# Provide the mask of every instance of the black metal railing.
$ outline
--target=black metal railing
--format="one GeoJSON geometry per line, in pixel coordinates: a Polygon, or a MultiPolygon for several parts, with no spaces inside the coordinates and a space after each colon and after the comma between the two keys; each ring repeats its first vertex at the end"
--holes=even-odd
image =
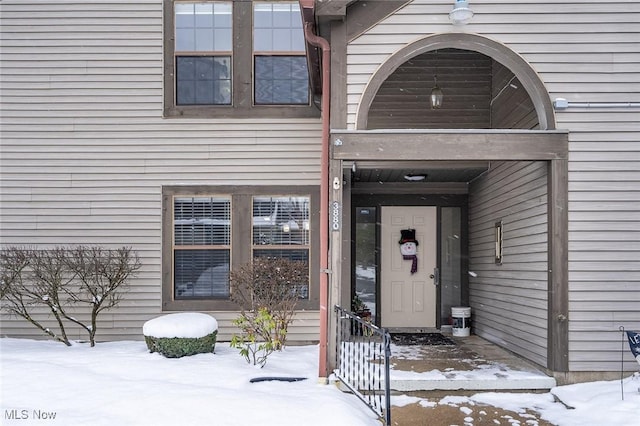
{"type": "Polygon", "coordinates": [[[389,333],[339,306],[335,306],[335,311],[337,315],[336,366],[334,373],[340,381],[382,419],[384,420],[386,425],[391,425],[390,394],[390,379],[389,364],[391,339],[389,333]]]}

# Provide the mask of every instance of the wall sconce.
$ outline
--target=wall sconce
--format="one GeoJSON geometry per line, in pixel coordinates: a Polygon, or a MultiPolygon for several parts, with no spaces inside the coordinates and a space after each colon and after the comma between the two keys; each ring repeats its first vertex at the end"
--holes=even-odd
{"type": "Polygon", "coordinates": [[[474,12],[468,7],[468,1],[456,0],[453,9],[449,14],[449,18],[454,25],[464,25],[468,23],[472,18],[474,16],[474,12]]]}
{"type": "Polygon", "coordinates": [[[503,232],[503,223],[504,222],[500,221],[495,223],[495,234],[494,232],[495,240],[495,264],[503,264],[503,243],[504,239],[503,232]]]}

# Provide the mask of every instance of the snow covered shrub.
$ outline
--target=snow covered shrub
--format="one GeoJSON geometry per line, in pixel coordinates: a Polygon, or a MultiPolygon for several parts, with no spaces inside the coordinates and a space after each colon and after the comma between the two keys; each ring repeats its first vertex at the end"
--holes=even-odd
{"type": "Polygon", "coordinates": [[[157,352],[168,358],[178,358],[203,353],[210,353],[214,352],[217,335],[217,331],[200,338],[158,338],[150,336],[145,336],[145,341],[151,353],[157,352]]]}
{"type": "Polygon", "coordinates": [[[0,251],[0,264],[2,308],[15,315],[22,317],[54,339],[70,346],[65,327],[65,322],[70,322],[81,327],[88,333],[91,346],[95,345],[98,313],[117,305],[121,299],[126,283],[141,266],[138,256],[129,248],[125,247],[115,250],[106,250],[99,247],[81,247],[74,248],[57,247],[45,250],[11,247],[0,251]],[[46,305],[58,326],[58,332],[40,322],[32,313],[46,305]],[[88,323],[77,314],[87,305],[90,309],[90,318],[88,323]]]}
{"type": "Polygon", "coordinates": [[[217,337],[218,325],[216,319],[206,314],[194,313],[177,313],[164,315],[148,321],[143,325],[143,332],[148,349],[152,352],[157,352],[168,358],[178,358],[197,354],[214,352],[217,337]]]}
{"type": "MultiPolygon", "coordinates": [[[[231,291],[231,299],[241,307],[241,314],[237,321],[242,331],[246,334],[248,329],[255,336],[257,340],[266,342],[275,350],[279,350],[285,345],[288,327],[292,320],[297,302],[306,295],[308,279],[308,266],[306,262],[281,258],[259,257],[230,273],[231,291]],[[269,320],[264,319],[266,314],[270,316],[269,320]]],[[[247,334],[244,339],[252,339],[247,334]]]]}

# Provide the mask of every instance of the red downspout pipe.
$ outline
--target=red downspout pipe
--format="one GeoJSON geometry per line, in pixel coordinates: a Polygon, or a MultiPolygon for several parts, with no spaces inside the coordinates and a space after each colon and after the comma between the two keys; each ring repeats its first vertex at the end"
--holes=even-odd
{"type": "Polygon", "coordinates": [[[311,45],[322,48],[322,97],[321,106],[322,128],[322,138],[320,188],[320,280],[319,299],[320,311],[320,334],[319,339],[320,343],[319,358],[319,377],[327,377],[328,310],[328,276],[329,270],[328,266],[329,196],[329,187],[328,183],[329,177],[329,146],[330,128],[329,124],[330,116],[330,46],[327,40],[312,33],[311,22],[305,22],[304,30],[306,39],[311,45]]]}

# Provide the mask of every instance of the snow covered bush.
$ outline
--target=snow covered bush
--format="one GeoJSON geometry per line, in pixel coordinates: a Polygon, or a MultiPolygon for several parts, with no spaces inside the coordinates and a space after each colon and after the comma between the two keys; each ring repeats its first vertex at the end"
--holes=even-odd
{"type": "Polygon", "coordinates": [[[95,345],[98,313],[118,305],[127,282],[141,266],[138,256],[129,248],[125,247],[115,250],[106,250],[99,247],[81,247],[74,248],[59,247],[43,250],[18,247],[10,247],[0,251],[1,308],[9,313],[23,318],[52,338],[70,346],[65,326],[69,322],[81,327],[88,333],[91,346],[95,345]],[[58,331],[44,325],[34,314],[44,306],[48,308],[58,327],[58,331]],[[88,322],[85,313],[88,306],[90,311],[88,322]]]}
{"type": "Polygon", "coordinates": [[[148,349],[152,352],[157,352],[168,358],[178,358],[197,354],[214,352],[217,335],[218,325],[216,319],[206,314],[194,313],[175,313],[161,316],[146,322],[143,327],[143,332],[148,349]]]}

